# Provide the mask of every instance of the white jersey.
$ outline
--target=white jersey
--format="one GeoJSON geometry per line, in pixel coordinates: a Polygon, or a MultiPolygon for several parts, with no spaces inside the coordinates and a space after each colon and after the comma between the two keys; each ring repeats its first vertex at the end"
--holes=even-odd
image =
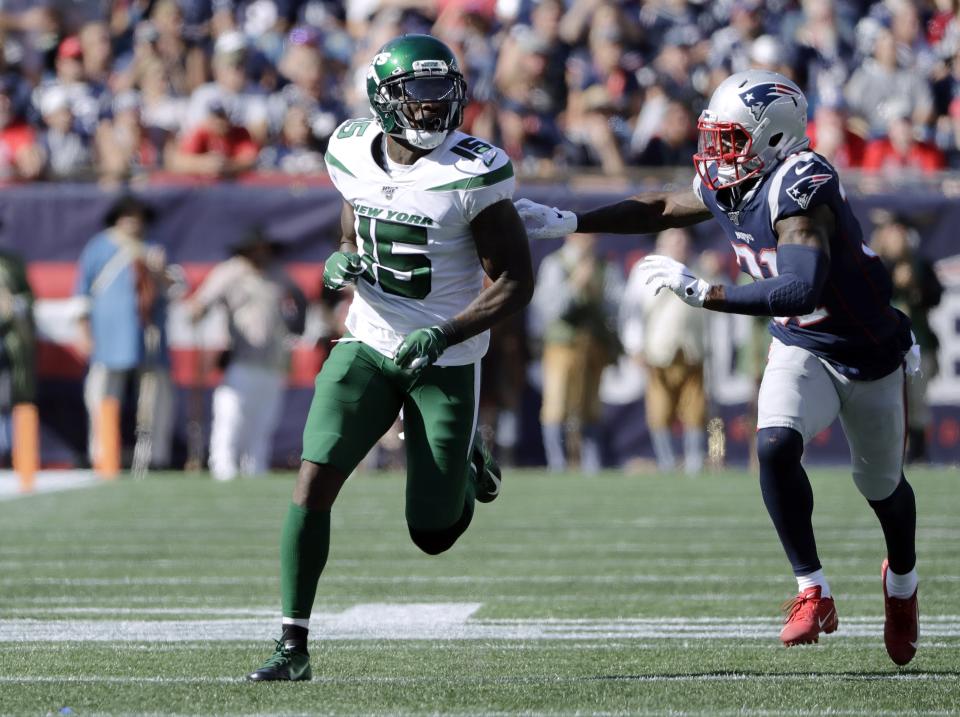
{"type": "MultiPolygon", "coordinates": [[[[392,356],[406,335],[417,329],[441,324],[463,311],[483,289],[483,272],[469,224],[481,211],[496,202],[511,198],[516,185],[511,162],[502,150],[459,131],[451,132],[442,144],[412,164],[407,172],[390,176],[376,161],[372,151],[382,140],[382,132],[372,118],[345,121],[331,137],[325,159],[330,177],[343,198],[354,208],[357,243],[365,267],[345,323],[351,334],[386,356],[392,356]]],[[[436,363],[449,366],[475,363],[487,352],[489,331],[447,348],[436,363]]]]}

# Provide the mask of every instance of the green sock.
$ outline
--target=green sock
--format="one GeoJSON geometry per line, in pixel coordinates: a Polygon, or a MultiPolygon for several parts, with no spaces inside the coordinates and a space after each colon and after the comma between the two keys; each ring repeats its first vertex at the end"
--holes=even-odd
{"type": "Polygon", "coordinates": [[[281,584],[283,617],[305,619],[310,617],[318,582],[328,557],[330,537],[330,511],[312,512],[291,502],[283,526],[281,538],[281,584]]]}

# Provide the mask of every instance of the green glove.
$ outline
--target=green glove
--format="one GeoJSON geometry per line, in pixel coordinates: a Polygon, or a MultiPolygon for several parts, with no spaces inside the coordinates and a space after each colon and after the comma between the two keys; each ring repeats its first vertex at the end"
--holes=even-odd
{"type": "Polygon", "coordinates": [[[434,363],[448,346],[448,340],[442,329],[438,326],[416,330],[405,338],[396,352],[394,358],[395,364],[401,368],[413,371],[418,371],[434,363]]]}
{"type": "Polygon", "coordinates": [[[356,283],[358,276],[363,272],[364,268],[361,258],[358,254],[350,252],[343,252],[337,251],[332,254],[324,264],[323,283],[326,288],[333,290],[341,290],[349,284],[356,283]]]}

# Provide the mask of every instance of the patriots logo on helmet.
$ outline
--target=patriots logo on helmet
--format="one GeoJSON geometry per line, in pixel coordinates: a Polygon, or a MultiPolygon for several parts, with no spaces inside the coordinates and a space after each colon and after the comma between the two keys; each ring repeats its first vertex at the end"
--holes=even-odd
{"type": "Polygon", "coordinates": [[[829,174],[811,174],[813,175],[803,177],[786,190],[787,195],[795,201],[802,209],[806,210],[815,194],[820,187],[830,181],[833,175],[829,174]]]}
{"type": "Polygon", "coordinates": [[[739,93],[740,98],[758,122],[768,107],[777,100],[785,97],[794,99],[794,104],[799,94],[797,90],[785,84],[770,82],[755,85],[743,92],[739,93]]]}

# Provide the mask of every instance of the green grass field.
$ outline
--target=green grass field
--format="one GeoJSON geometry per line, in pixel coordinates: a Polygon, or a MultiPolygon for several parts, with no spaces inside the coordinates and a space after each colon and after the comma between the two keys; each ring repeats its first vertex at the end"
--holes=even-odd
{"type": "Polygon", "coordinates": [[[840,615],[840,630],[817,645],[784,650],[778,643],[779,604],[795,592],[794,582],[763,507],[754,477],[736,472],[701,477],[604,475],[593,479],[528,472],[508,473],[500,500],[478,507],[474,523],[451,552],[431,559],[410,544],[403,518],[403,483],[399,476],[363,475],[349,481],[334,512],[333,542],[314,615],[313,683],[248,685],[240,678],[268,656],[278,629],[278,535],[293,480],[290,475],[220,484],[193,476],[164,475],[0,502],[0,714],[5,715],[617,715],[939,715],[960,713],[960,474],[955,470],[911,471],[920,509],[921,651],[911,665],[897,669],[882,648],[881,532],[845,471],[813,470],[818,540],[840,615]]]}

